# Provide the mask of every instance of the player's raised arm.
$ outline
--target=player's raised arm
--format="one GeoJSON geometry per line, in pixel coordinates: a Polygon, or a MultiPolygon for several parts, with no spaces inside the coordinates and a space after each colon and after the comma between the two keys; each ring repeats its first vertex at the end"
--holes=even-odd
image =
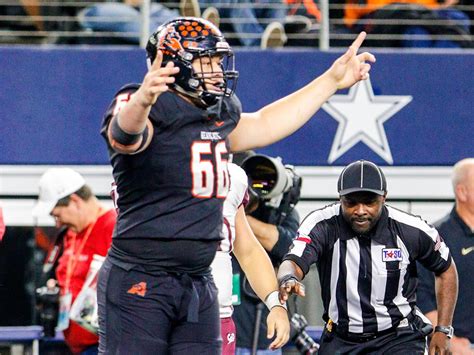
{"type": "Polygon", "coordinates": [[[122,153],[130,154],[145,149],[151,140],[153,128],[148,118],[151,108],[161,94],[169,89],[168,85],[174,83],[175,79],[174,75],[179,72],[179,68],[174,66],[174,62],[169,62],[163,67],[161,66],[163,57],[161,51],[158,51],[157,56],[146,74],[140,87],[120,109],[110,122],[108,132],[109,141],[114,149],[122,153]],[[145,130],[149,131],[144,134],[145,130]]]}
{"type": "Polygon", "coordinates": [[[130,100],[121,110],[119,114],[119,124],[121,128],[130,133],[140,133],[145,127],[145,122],[148,116],[151,107],[156,101],[160,94],[168,90],[168,85],[174,83],[175,79],[174,75],[179,72],[179,68],[174,66],[174,62],[168,62],[166,66],[161,67],[163,57],[161,51],[157,51],[157,56],[143,80],[142,84],[135,94],[131,96],[130,100]]]}
{"type": "Polygon", "coordinates": [[[367,78],[371,68],[369,62],[375,62],[375,56],[367,52],[357,54],[366,36],[366,32],[361,32],[345,53],[335,61],[327,71],[299,90],[279,100],[272,103],[253,113],[244,113],[237,127],[229,136],[232,151],[242,151],[262,147],[276,142],[290,135],[306,123],[337,90],[349,87],[358,82],[367,78]],[[260,134],[265,131],[265,135],[260,134]]]}

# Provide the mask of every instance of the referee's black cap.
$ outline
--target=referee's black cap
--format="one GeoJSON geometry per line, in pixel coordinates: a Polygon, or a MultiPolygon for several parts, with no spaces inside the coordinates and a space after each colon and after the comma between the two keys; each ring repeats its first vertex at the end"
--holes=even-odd
{"type": "Polygon", "coordinates": [[[338,190],[340,197],[354,192],[365,191],[372,192],[382,196],[386,194],[387,190],[386,180],[382,171],[375,163],[365,160],[359,160],[352,163],[345,167],[341,173],[338,180],[338,190]]]}

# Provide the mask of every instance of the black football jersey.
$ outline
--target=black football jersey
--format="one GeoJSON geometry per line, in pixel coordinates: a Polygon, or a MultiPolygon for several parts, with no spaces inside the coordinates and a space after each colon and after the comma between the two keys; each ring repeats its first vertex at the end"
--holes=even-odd
{"type": "MultiPolygon", "coordinates": [[[[154,127],[153,138],[150,145],[141,153],[129,155],[116,153],[107,142],[116,185],[118,214],[114,239],[129,239],[152,238],[172,240],[219,240],[222,220],[222,206],[229,187],[229,180],[227,168],[228,150],[227,136],[236,126],[240,118],[241,106],[238,97],[224,98],[219,119],[210,119],[207,111],[193,105],[174,93],[167,92],[161,94],[151,110],[149,117],[154,127]]],[[[139,87],[139,85],[127,85],[119,91],[104,117],[101,133],[107,141],[106,132],[110,119],[119,112],[120,108],[139,87]]]]}

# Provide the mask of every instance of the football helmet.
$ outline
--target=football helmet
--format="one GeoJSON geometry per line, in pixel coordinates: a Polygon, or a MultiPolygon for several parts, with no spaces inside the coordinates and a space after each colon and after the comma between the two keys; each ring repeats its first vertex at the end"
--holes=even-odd
{"type": "Polygon", "coordinates": [[[180,70],[175,77],[175,82],[171,85],[175,90],[188,97],[200,106],[207,108],[218,103],[219,99],[225,96],[229,97],[234,94],[237,82],[238,73],[235,69],[233,51],[218,28],[210,22],[203,19],[191,17],[179,17],[160,26],[150,37],[146,47],[148,65],[150,66],[156,58],[158,49],[163,52],[163,67],[171,60],[180,70]],[[195,71],[192,65],[193,60],[217,56],[222,57],[221,66],[222,73],[217,74],[224,79],[222,83],[218,85],[219,90],[212,90],[206,87],[205,79],[218,75],[214,72],[195,71]]]}

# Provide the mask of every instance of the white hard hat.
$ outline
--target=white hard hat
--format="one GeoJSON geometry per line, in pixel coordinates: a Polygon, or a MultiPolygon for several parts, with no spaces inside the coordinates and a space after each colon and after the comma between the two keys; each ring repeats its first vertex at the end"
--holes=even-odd
{"type": "Polygon", "coordinates": [[[49,215],[54,208],[59,200],[74,193],[86,184],[84,178],[77,172],[70,168],[50,168],[41,176],[39,183],[39,198],[32,212],[33,216],[37,217],[43,215],[49,215]]]}

